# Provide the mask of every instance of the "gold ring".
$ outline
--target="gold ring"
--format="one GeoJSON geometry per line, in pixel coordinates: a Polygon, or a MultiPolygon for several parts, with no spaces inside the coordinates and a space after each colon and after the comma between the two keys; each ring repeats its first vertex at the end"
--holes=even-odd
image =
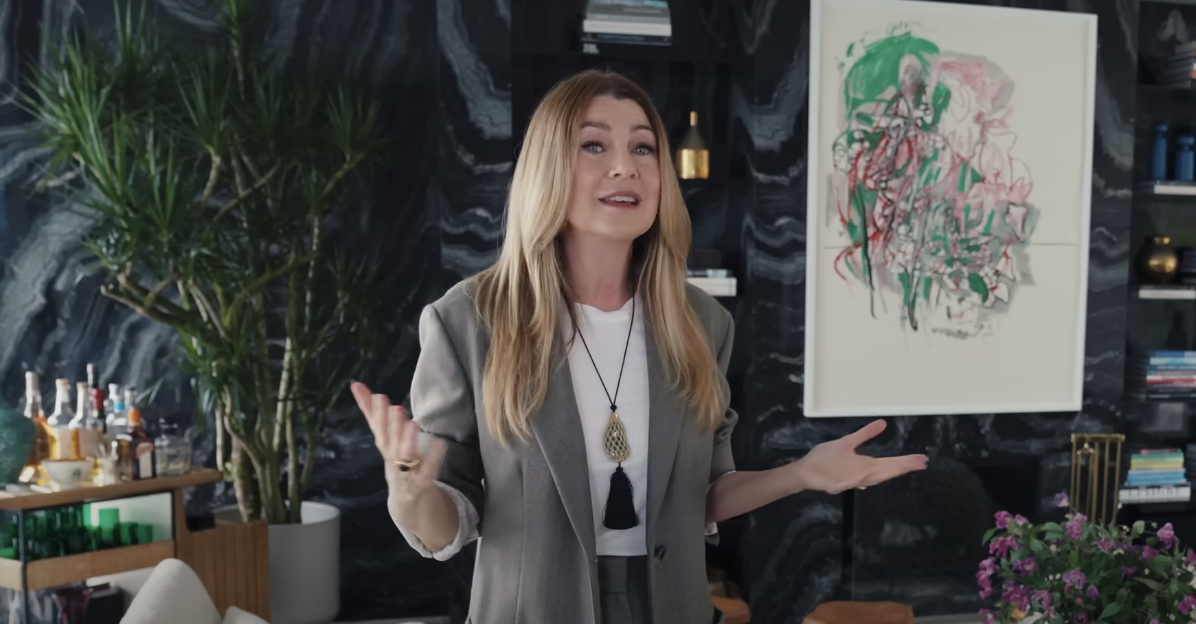
{"type": "Polygon", "coordinates": [[[401,458],[393,462],[398,465],[401,471],[407,471],[415,468],[419,466],[422,460],[418,459],[409,459],[401,458]]]}

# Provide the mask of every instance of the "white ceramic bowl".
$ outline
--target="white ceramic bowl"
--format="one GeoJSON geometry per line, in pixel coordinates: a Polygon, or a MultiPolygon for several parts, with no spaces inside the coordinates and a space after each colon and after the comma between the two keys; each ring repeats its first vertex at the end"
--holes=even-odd
{"type": "Polygon", "coordinates": [[[89,478],[93,465],[93,460],[43,460],[42,466],[56,490],[67,490],[76,488],[85,480],[89,478]]]}

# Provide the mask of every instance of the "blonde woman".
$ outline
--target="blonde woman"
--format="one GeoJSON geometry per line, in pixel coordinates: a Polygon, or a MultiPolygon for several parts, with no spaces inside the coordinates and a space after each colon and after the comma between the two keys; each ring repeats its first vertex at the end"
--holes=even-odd
{"type": "Polygon", "coordinates": [[[849,436],[820,445],[799,461],[763,472],[736,472],[729,441],[735,421],[725,375],[734,335],[731,317],[715,300],[685,282],[691,226],[674,171],[662,121],[643,89],[618,74],[588,71],[561,82],[546,95],[531,119],[511,183],[503,248],[495,265],[458,285],[424,310],[420,322],[421,352],[411,386],[411,419],[404,409],[359,383],[351,388],[385,462],[391,515],[402,535],[422,555],[443,560],[479,539],[469,619],[473,624],[703,624],[719,621],[705,579],[704,544],[719,522],[807,488],[834,493],[870,485],[925,467],[925,456],[878,459],[857,454],[854,447],[884,430],[880,420],[849,436]]]}

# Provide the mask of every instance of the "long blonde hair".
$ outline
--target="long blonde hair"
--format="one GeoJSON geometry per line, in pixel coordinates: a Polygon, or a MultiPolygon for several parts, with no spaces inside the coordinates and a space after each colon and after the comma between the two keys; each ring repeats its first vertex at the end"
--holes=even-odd
{"type": "Polygon", "coordinates": [[[691,224],[675,174],[663,123],[649,96],[636,83],[616,73],[588,70],[558,83],[540,102],[531,119],[516,164],[507,204],[505,237],[498,262],[476,276],[478,313],[491,338],[482,387],[485,418],[493,436],[502,443],[528,436],[530,416],[543,404],[551,374],[550,366],[565,354],[552,352],[562,317],[573,314],[566,302],[571,300],[559,239],[566,226],[578,136],[589,103],[599,95],[637,102],[647,116],[657,141],[661,180],[659,210],[653,226],[633,243],[632,278],[644,303],[647,320],[674,390],[685,396],[692,417],[703,430],[713,430],[721,418],[717,365],[700,320],[686,296],[686,259],[691,245],[691,224]]]}

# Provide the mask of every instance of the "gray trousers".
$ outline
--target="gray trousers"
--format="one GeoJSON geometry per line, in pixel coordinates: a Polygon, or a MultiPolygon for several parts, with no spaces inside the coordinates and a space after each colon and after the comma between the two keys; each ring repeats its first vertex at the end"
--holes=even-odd
{"type": "Polygon", "coordinates": [[[622,557],[599,556],[598,570],[600,597],[600,606],[603,624],[651,624],[651,612],[648,593],[647,556],[622,557]]]}

